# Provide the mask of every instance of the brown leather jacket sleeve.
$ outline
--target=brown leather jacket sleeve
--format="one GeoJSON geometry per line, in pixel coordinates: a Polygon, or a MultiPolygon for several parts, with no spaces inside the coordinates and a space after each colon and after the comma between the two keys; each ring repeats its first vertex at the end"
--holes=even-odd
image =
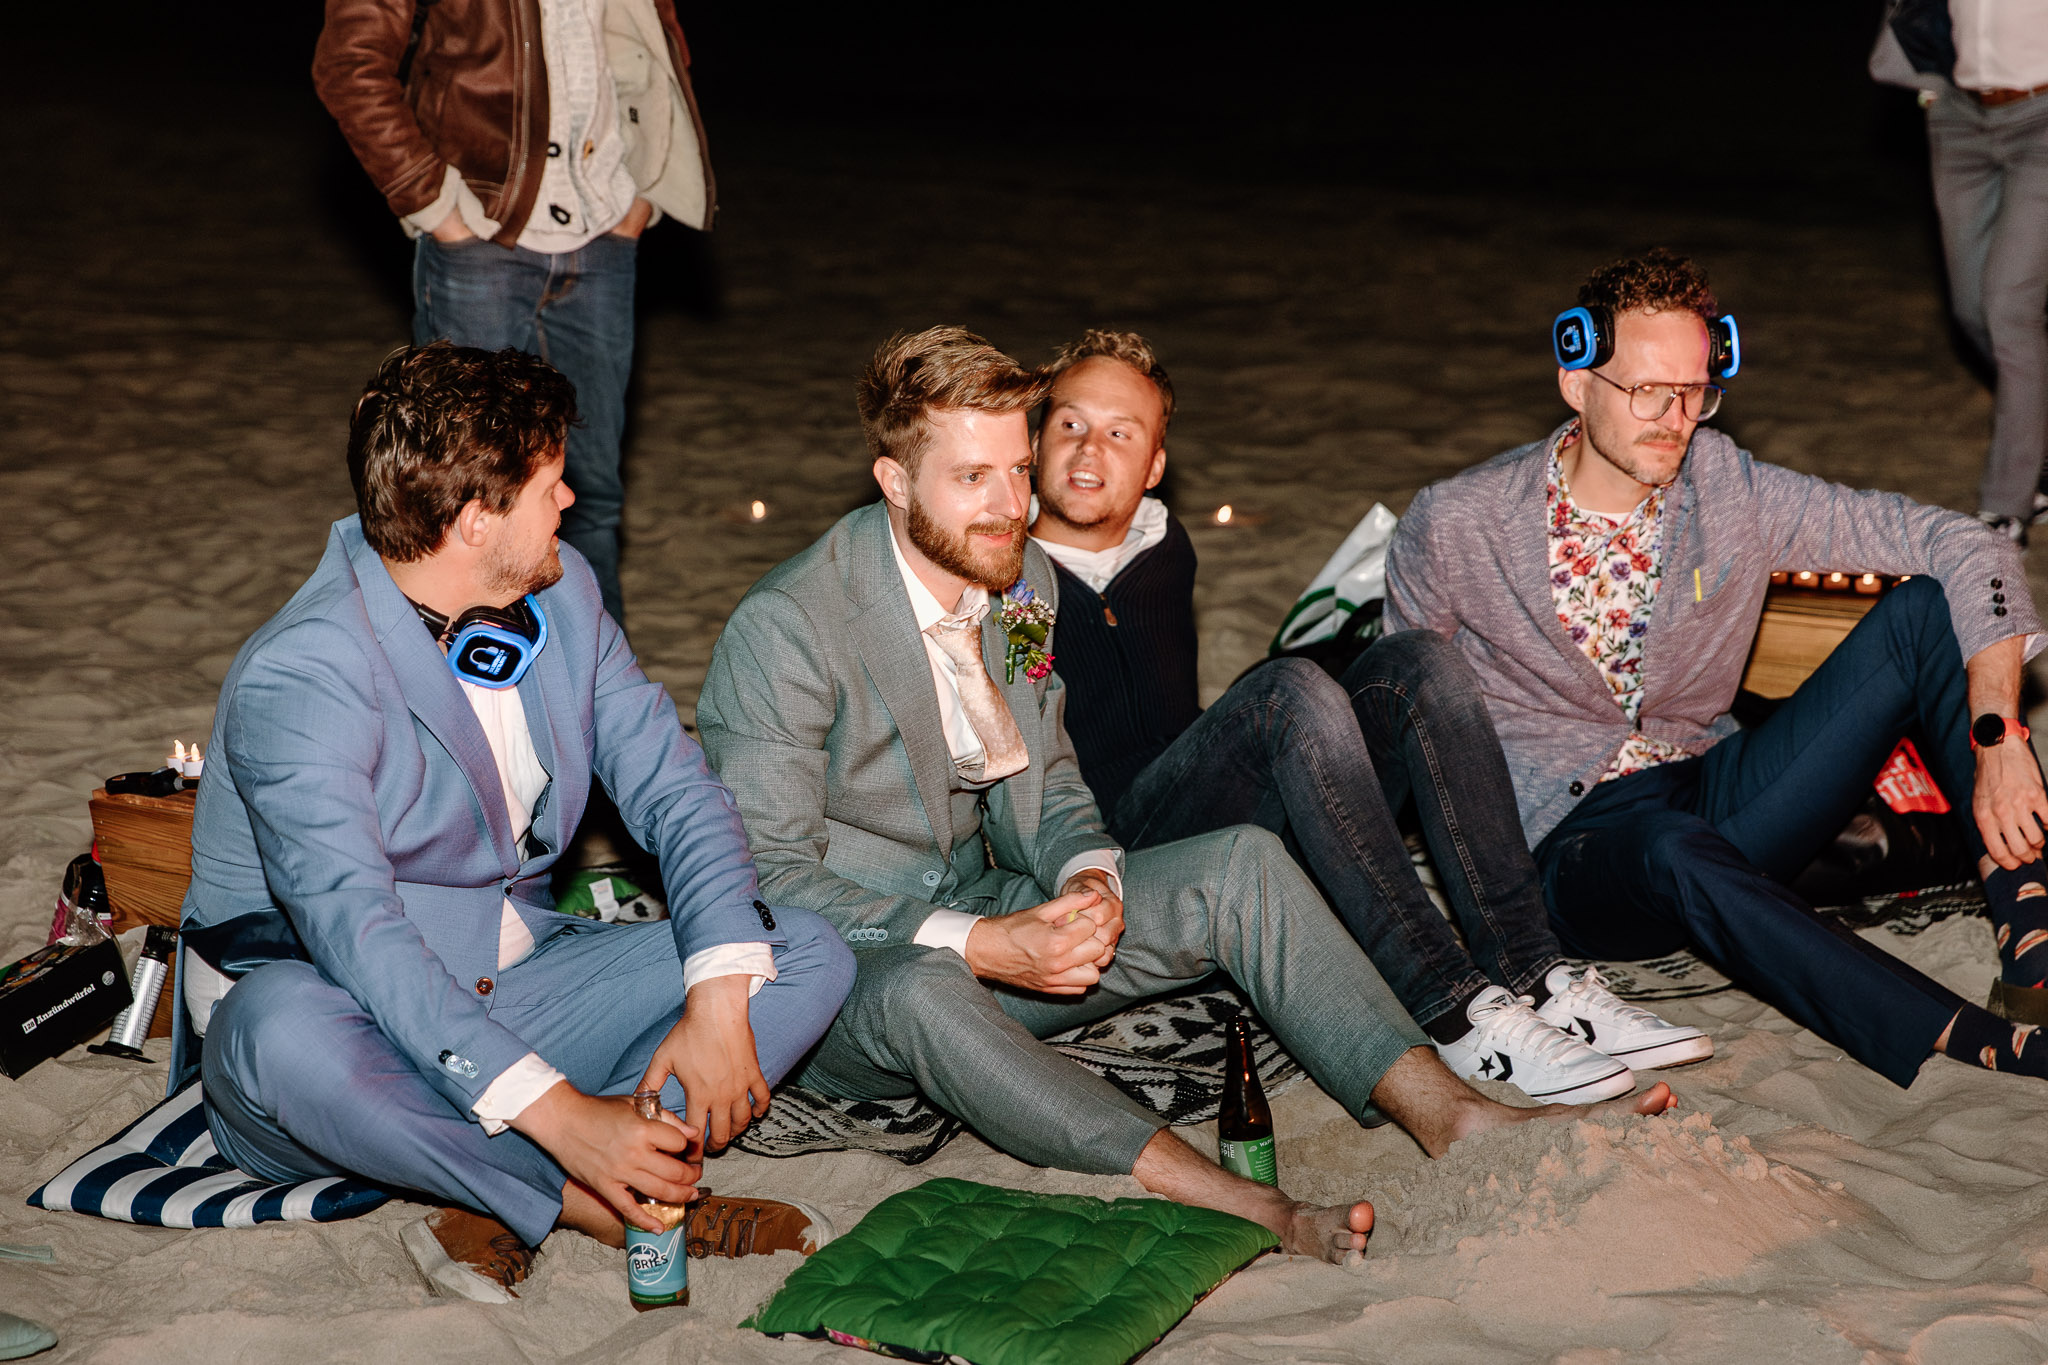
{"type": "Polygon", "coordinates": [[[393,213],[402,217],[427,207],[441,194],[447,162],[423,133],[396,72],[409,39],[416,0],[326,0],[325,23],[316,46],[312,73],[316,91],[378,191],[384,195],[393,213]]]}

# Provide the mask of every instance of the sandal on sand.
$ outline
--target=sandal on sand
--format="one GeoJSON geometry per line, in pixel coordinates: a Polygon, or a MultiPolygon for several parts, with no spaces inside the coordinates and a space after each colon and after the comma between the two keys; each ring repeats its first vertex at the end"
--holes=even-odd
{"type": "Polygon", "coordinates": [[[2018,1024],[2048,1025],[2048,988],[2013,985],[2000,979],[1994,979],[1986,1006],[1991,1012],[2010,1022],[2018,1024]]]}
{"type": "Polygon", "coordinates": [[[403,1230],[399,1240],[435,1296],[458,1297],[486,1303],[507,1303],[518,1297],[513,1287],[528,1278],[536,1253],[499,1221],[464,1210],[450,1207],[438,1209],[403,1230]]]}
{"type": "Polygon", "coordinates": [[[15,1360],[52,1348],[58,1341],[56,1334],[40,1324],[0,1310],[0,1360],[15,1360]]]}

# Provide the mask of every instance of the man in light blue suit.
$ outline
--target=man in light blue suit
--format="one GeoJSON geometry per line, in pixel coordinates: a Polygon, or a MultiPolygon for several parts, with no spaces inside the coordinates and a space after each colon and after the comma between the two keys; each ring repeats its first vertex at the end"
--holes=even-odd
{"type": "Polygon", "coordinates": [[[276,1180],[348,1173],[501,1219],[503,1228],[445,1212],[407,1231],[406,1245],[438,1290],[501,1299],[551,1228],[568,1225],[620,1246],[624,1220],[658,1230],[634,1193],[677,1204],[694,1196],[703,1144],[721,1145],[768,1105],[769,1090],[825,1033],[851,983],[850,953],[819,916],[763,903],[734,800],[683,730],[667,692],[642,673],[581,555],[559,546],[564,434],[574,415],[570,385],[540,360],[437,344],[394,354],[355,408],[348,454],[360,515],[337,523],[315,574],[237,655],[223,686],[195,819],[192,885],[182,912],[190,1032],[201,1034],[209,1123],[220,1150],[247,1171],[276,1180]],[[658,856],[672,914],[670,925],[605,925],[554,911],[548,875],[583,813],[594,769],[636,838],[658,856]],[[638,1118],[626,1093],[660,1087],[664,1121],[638,1118]]]}

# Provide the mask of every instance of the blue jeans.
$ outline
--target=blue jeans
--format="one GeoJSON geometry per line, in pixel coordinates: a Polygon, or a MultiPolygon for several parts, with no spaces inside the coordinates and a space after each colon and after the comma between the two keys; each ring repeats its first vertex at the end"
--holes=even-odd
{"type": "Polygon", "coordinates": [[[1869,795],[1875,775],[1901,737],[1914,730],[1931,773],[1963,820],[1970,850],[1983,855],[1982,835],[1968,815],[1976,768],[1968,737],[1966,673],[1940,584],[1919,576],[1888,592],[1823,664],[1764,724],[1726,738],[1701,758],[1666,764],[1598,785],[1535,849],[1558,938],[1569,953],[1632,961],[1689,947],[1768,1003],[1901,1086],[1909,1085],[1943,1028],[1964,1002],[1954,993],[1806,905],[1784,885],[1831,840],[1869,795]]]}
{"type": "Polygon", "coordinates": [[[1519,822],[1506,764],[1469,664],[1449,641],[1420,630],[1387,637],[1373,645],[1338,681],[1309,661],[1287,657],[1262,665],[1230,689],[1135,780],[1110,820],[1111,832],[1128,848],[1144,848],[1234,824],[1249,822],[1283,835],[1351,934],[1414,1018],[1424,1025],[1463,1006],[1491,982],[1525,993],[1561,960],[1519,822]],[[1414,872],[1394,815],[1412,799],[1465,944],[1432,902],[1414,872]]]}
{"type": "MultiPolygon", "coordinates": [[[[548,1153],[515,1130],[492,1137],[427,1083],[349,993],[308,962],[282,959],[242,976],[217,1007],[207,1032],[202,1069],[210,1129],[222,1154],[253,1175],[273,1182],[352,1174],[395,1190],[418,1191],[498,1217],[530,1246],[537,1246],[559,1217],[565,1173],[548,1153]]],[[[612,925],[566,918],[562,927],[497,977],[491,1013],[586,1094],[617,1095],[635,1090],[658,1044],[680,1017],[684,998],[682,965],[669,924],[612,925]]],[[[853,982],[852,954],[828,923],[804,910],[776,907],[774,913],[790,942],[773,953],[778,976],[754,996],[748,1009],[760,1065],[771,1086],[778,1083],[827,1031],[853,982]]],[[[663,1106],[684,1113],[685,1096],[673,1076],[662,1087],[663,1106]]]]}
{"type": "Polygon", "coordinates": [[[490,350],[510,348],[538,356],[562,372],[574,387],[580,420],[567,437],[566,479],[577,499],[563,516],[560,536],[588,559],[600,583],[605,609],[617,620],[623,619],[618,573],[623,488],[621,458],[626,392],[633,359],[637,242],[607,233],[574,252],[549,254],[504,247],[480,238],[447,245],[426,234],[416,240],[414,343],[442,339],[490,350]]]}

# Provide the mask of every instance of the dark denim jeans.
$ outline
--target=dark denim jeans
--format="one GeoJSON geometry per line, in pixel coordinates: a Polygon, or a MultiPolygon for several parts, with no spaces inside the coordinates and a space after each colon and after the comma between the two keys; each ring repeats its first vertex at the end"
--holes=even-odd
{"type": "Polygon", "coordinates": [[[1963,819],[1971,851],[1983,855],[1982,838],[1969,814],[1976,764],[1969,747],[1966,674],[1941,587],[1919,576],[1889,592],[1812,676],[1765,723],[1722,740],[1701,758],[1668,764],[1598,785],[1536,848],[1559,941],[1575,955],[1631,961],[1690,947],[1771,1005],[1901,1086],[1909,1084],[1962,1000],[1941,985],[1807,906],[1784,886],[1839,830],[1868,795],[1876,773],[1902,736],[1912,729],[1932,774],[1963,819]]]}
{"type": "Polygon", "coordinates": [[[626,389],[632,365],[637,242],[607,233],[574,252],[546,254],[475,239],[449,245],[423,234],[416,243],[414,343],[442,338],[485,349],[513,348],[539,357],[561,371],[574,386],[580,421],[567,435],[566,478],[577,500],[564,514],[560,535],[590,561],[599,581],[606,611],[623,620],[618,574],[618,531],[623,501],[621,454],[626,389]]]}
{"type": "Polygon", "coordinates": [[[1490,982],[1526,993],[1560,958],[1519,822],[1511,782],[1474,674],[1454,645],[1429,632],[1406,632],[1376,642],[1338,681],[1305,659],[1284,658],[1262,665],[1230,689],[1137,778],[1110,819],[1111,832],[1129,849],[1147,847],[1246,822],[1282,834],[1351,933],[1410,1012],[1422,1025],[1462,1006],[1490,982]],[[1468,949],[1425,892],[1411,864],[1395,815],[1411,798],[1468,949]]]}

